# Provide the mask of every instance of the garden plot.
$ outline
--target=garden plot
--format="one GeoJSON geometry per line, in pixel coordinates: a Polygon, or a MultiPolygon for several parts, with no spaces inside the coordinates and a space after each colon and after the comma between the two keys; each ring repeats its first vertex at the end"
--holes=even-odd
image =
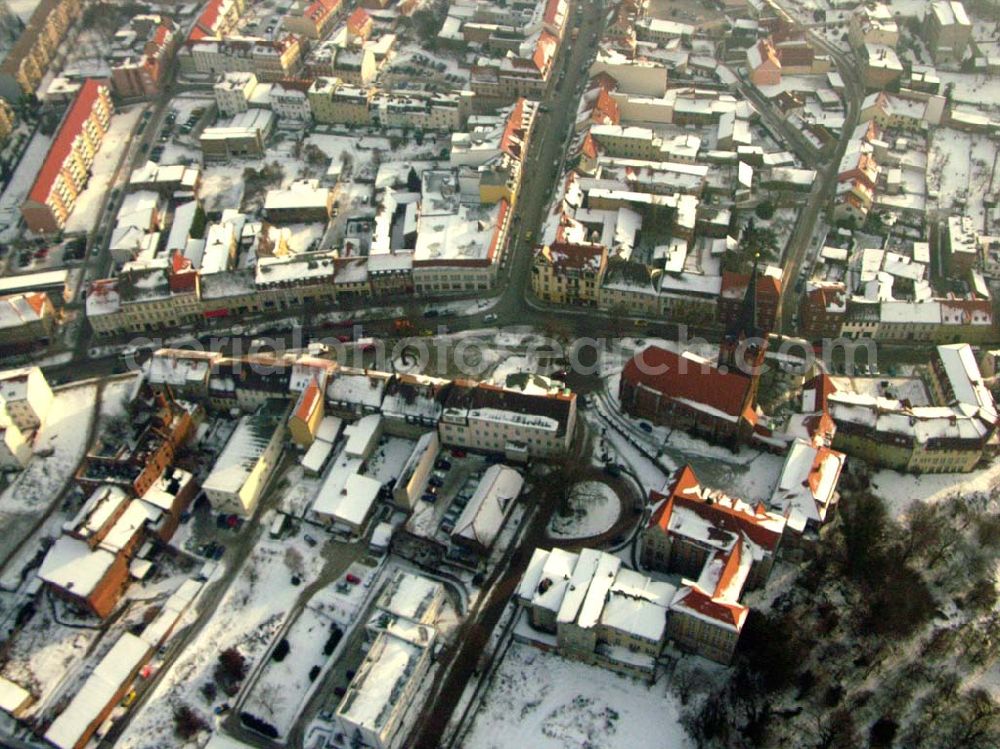
{"type": "Polygon", "coordinates": [[[613,527],[620,514],[620,503],[616,493],[609,485],[599,481],[585,481],[575,485],[567,501],[565,509],[561,508],[553,515],[548,528],[548,535],[553,538],[585,538],[599,535],[613,527]]]}
{"type": "Polygon", "coordinates": [[[301,576],[303,586],[318,576],[324,564],[323,556],[307,545],[300,536],[277,540],[263,539],[258,542],[215,609],[199,613],[210,619],[169,669],[116,745],[120,749],[169,749],[178,745],[174,730],[174,710],[184,704],[206,716],[215,707],[230,699],[221,691],[209,700],[201,690],[214,682],[214,672],[219,654],[230,648],[236,648],[249,665],[255,661],[280,629],[287,614],[293,608],[303,588],[289,583],[293,571],[301,576]]]}
{"type": "Polygon", "coordinates": [[[25,470],[20,473],[0,496],[0,519],[6,531],[0,544],[0,555],[5,556],[24,538],[22,531],[30,527],[60,494],[71,479],[86,450],[97,397],[97,385],[90,384],[54,390],[54,399],[45,423],[36,438],[34,446],[35,455],[25,470]]]}
{"type": "Polygon", "coordinates": [[[279,736],[284,737],[292,727],[311,686],[332,654],[324,651],[332,633],[337,626],[327,612],[311,603],[301,613],[272,651],[267,662],[243,705],[243,709],[267,721],[276,728],[279,736]]]}
{"type": "Polygon", "coordinates": [[[939,204],[944,209],[956,209],[971,217],[977,229],[983,230],[985,210],[981,199],[989,193],[996,149],[994,142],[975,134],[961,132],[945,128],[937,128],[932,135],[932,142],[928,161],[927,184],[928,193],[937,191],[939,204]]]}
{"type": "Polygon", "coordinates": [[[496,673],[470,731],[460,743],[466,749],[513,749],[524,747],[535,749],[577,749],[581,747],[599,747],[603,749],[685,749],[695,746],[680,725],[678,705],[668,690],[669,679],[662,679],[653,686],[597,667],[563,659],[557,655],[542,652],[524,644],[513,643],[496,673]]]}

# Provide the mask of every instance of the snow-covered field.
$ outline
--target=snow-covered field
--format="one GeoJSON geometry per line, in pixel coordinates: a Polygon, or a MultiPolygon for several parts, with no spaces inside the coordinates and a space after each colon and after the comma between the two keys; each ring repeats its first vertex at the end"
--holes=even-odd
{"type": "Polygon", "coordinates": [[[915,502],[935,503],[956,495],[967,495],[979,492],[987,493],[1000,482],[1000,461],[994,461],[990,466],[965,474],[926,474],[922,475],[904,474],[890,470],[882,470],[873,474],[871,480],[872,491],[882,497],[891,515],[897,519],[905,515],[909,507],[915,502]]]}
{"type": "Polygon", "coordinates": [[[619,517],[620,505],[617,495],[611,487],[601,481],[585,481],[574,486],[568,502],[569,514],[564,517],[558,511],[553,515],[547,533],[554,538],[584,538],[601,534],[611,528],[619,517]]]}
{"type": "Polygon", "coordinates": [[[87,448],[87,440],[94,413],[97,386],[92,384],[64,388],[54,391],[54,400],[46,420],[37,437],[34,446],[35,455],[25,470],[19,474],[0,496],[0,519],[6,531],[0,544],[0,551],[5,556],[24,536],[15,529],[30,525],[56,498],[73,475],[87,448]]]}
{"type": "Polygon", "coordinates": [[[975,227],[981,231],[984,227],[984,208],[981,197],[988,195],[996,150],[995,144],[989,139],[975,134],[961,132],[945,128],[937,128],[933,133],[928,165],[927,191],[937,191],[940,205],[944,208],[954,207],[961,209],[973,219],[975,227]]]}
{"type": "Polygon", "coordinates": [[[300,536],[280,540],[260,539],[214,611],[198,613],[211,618],[161,680],[151,698],[134,718],[116,746],[120,749],[168,749],[178,745],[173,733],[172,710],[183,703],[207,716],[213,706],[228,700],[221,692],[212,705],[207,705],[199,691],[205,683],[212,681],[218,654],[229,647],[237,647],[251,667],[281,626],[303,588],[289,583],[291,573],[286,559],[287,549],[294,548],[301,559],[302,585],[306,585],[319,574],[324,562],[323,556],[306,544],[300,536]]]}
{"type": "Polygon", "coordinates": [[[679,723],[679,710],[674,697],[669,693],[666,678],[652,686],[599,668],[566,659],[514,642],[497,672],[469,733],[462,742],[463,749],[610,749],[684,749],[694,746],[679,723]]]}

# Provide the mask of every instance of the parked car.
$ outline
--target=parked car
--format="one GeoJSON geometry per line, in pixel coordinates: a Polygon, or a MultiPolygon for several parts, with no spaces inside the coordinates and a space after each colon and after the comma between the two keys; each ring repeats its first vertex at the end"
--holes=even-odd
{"type": "Polygon", "coordinates": [[[498,321],[498,315],[494,313],[489,313],[483,317],[483,322],[488,324],[498,321]]]}
{"type": "Polygon", "coordinates": [[[453,448],[451,451],[451,455],[456,458],[464,458],[467,454],[465,450],[458,448],[453,448]]]}
{"type": "Polygon", "coordinates": [[[434,318],[439,316],[440,312],[435,309],[429,309],[424,312],[423,317],[428,318],[434,318]]]}
{"type": "Polygon", "coordinates": [[[353,585],[357,585],[361,583],[361,578],[356,575],[352,573],[348,573],[345,577],[345,580],[353,585]]]}
{"type": "Polygon", "coordinates": [[[318,544],[315,538],[308,534],[303,535],[303,539],[310,547],[314,547],[318,544]]]}
{"type": "Polygon", "coordinates": [[[443,471],[447,471],[450,470],[452,463],[445,458],[439,458],[435,463],[435,469],[443,471]]]}
{"type": "Polygon", "coordinates": [[[428,493],[424,493],[421,498],[421,500],[430,503],[434,503],[437,499],[436,495],[428,493]]]}
{"type": "Polygon", "coordinates": [[[644,431],[648,433],[652,433],[653,429],[651,425],[647,422],[641,421],[639,424],[639,428],[644,431]]]}
{"type": "Polygon", "coordinates": [[[436,488],[440,488],[443,484],[443,480],[435,476],[432,476],[428,482],[430,486],[436,488]]]}

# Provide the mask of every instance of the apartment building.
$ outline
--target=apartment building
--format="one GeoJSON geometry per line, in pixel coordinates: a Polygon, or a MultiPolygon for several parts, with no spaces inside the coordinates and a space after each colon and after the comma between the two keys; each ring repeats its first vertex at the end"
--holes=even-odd
{"type": "Polygon", "coordinates": [[[442,400],[442,414],[438,427],[442,444],[495,453],[503,453],[510,459],[551,458],[567,455],[576,429],[576,395],[553,381],[550,390],[538,393],[457,379],[442,400]]]}
{"type": "Polygon", "coordinates": [[[889,7],[882,3],[860,5],[851,13],[848,29],[849,39],[853,48],[859,50],[867,44],[882,45],[895,48],[899,40],[899,28],[889,7]]]}
{"type": "Polygon", "coordinates": [[[849,456],[857,456],[873,464],[913,473],[970,472],[985,455],[994,452],[996,440],[997,412],[992,397],[984,384],[971,349],[966,343],[938,346],[929,372],[934,405],[913,405],[907,400],[846,390],[843,383],[833,382],[833,392],[825,396],[825,406],[836,425],[833,447],[849,456]]]}
{"type": "Polygon", "coordinates": [[[35,93],[72,24],[81,12],[82,5],[74,0],[40,0],[26,26],[0,65],[0,96],[11,102],[17,102],[22,95],[35,93]]]}
{"type": "Polygon", "coordinates": [[[297,0],[284,17],[282,26],[285,31],[312,40],[320,40],[324,38],[332,31],[339,16],[339,12],[342,6],[341,0],[297,0]]]}
{"type": "Polygon", "coordinates": [[[0,296],[0,350],[13,348],[28,344],[47,344],[57,324],[56,312],[48,294],[41,292],[32,292],[19,294],[0,296]]]}
{"type": "Polygon", "coordinates": [[[160,86],[171,62],[174,51],[177,45],[178,29],[175,23],[165,16],[144,14],[133,17],[128,24],[116,34],[116,43],[110,55],[112,88],[115,94],[123,98],[155,96],[160,90],[160,86]]]}
{"type": "Polygon", "coordinates": [[[279,39],[269,40],[258,38],[231,37],[223,40],[215,39],[205,39],[189,45],[186,51],[196,72],[214,76],[229,72],[252,72],[262,81],[276,81],[297,77],[301,67],[302,46],[298,37],[288,34],[279,39]]]}
{"type": "Polygon", "coordinates": [[[54,399],[53,394],[41,369],[36,367],[0,371],[0,425],[13,425],[22,432],[28,432],[39,429],[44,423],[49,413],[54,399]]]}
{"type": "Polygon", "coordinates": [[[307,93],[309,104],[316,122],[322,124],[337,124],[367,126],[371,121],[371,111],[374,88],[361,88],[347,84],[337,77],[318,77],[312,84],[307,93]]]}
{"type": "Polygon", "coordinates": [[[515,638],[544,648],[556,650],[560,655],[614,670],[627,675],[653,680],[656,675],[656,662],[667,640],[669,609],[678,589],[673,584],[654,580],[638,572],[625,568],[617,557],[598,550],[586,548],[577,553],[556,549],[539,549],[535,550],[517,589],[516,598],[531,629],[538,633],[516,630],[515,638]]]}
{"type": "Polygon", "coordinates": [[[608,248],[596,243],[579,243],[557,242],[536,248],[531,273],[532,291],[540,300],[554,304],[564,304],[595,307],[600,303],[600,291],[608,265],[608,248]]]}
{"type": "Polygon", "coordinates": [[[204,129],[198,139],[205,161],[222,161],[238,158],[256,158],[264,155],[265,145],[274,129],[276,118],[270,110],[254,109],[239,114],[225,121],[204,129]]]}
{"type": "Polygon", "coordinates": [[[972,23],[962,3],[957,0],[937,0],[931,4],[924,18],[924,29],[925,39],[935,63],[960,63],[972,41],[972,23]]]}
{"type": "Polygon", "coordinates": [[[110,125],[113,108],[108,87],[100,80],[88,78],[81,87],[63,120],[27,197],[20,209],[28,228],[34,233],[55,233],[63,228],[88,180],[95,156],[110,125]]]}
{"type": "Polygon", "coordinates": [[[459,91],[448,93],[414,93],[398,91],[379,91],[372,97],[370,105],[372,124],[385,128],[413,128],[423,130],[454,131],[461,128],[471,113],[474,95],[472,91],[459,91]]]}
{"type": "Polygon", "coordinates": [[[209,0],[196,21],[188,37],[188,43],[194,42],[208,38],[222,39],[234,31],[245,8],[245,0],[209,0]]]}
{"type": "Polygon", "coordinates": [[[641,559],[645,567],[661,572],[682,575],[682,584],[670,604],[669,634],[678,646],[723,663],[730,662],[749,608],[739,602],[744,591],[763,586],[770,574],[786,525],[785,517],[768,510],[761,504],[754,506],[703,484],[690,466],[683,466],[661,491],[651,491],[649,499],[654,508],[648,524],[641,534],[641,559]]]}
{"type": "Polygon", "coordinates": [[[248,110],[251,97],[258,84],[258,80],[255,74],[251,72],[227,72],[222,74],[213,86],[213,94],[216,102],[218,114],[225,117],[231,117],[248,110]]]}

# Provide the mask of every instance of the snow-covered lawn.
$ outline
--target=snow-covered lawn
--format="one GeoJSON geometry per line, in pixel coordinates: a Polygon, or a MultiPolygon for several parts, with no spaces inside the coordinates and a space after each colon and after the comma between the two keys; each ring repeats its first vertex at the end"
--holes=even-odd
{"type": "Polygon", "coordinates": [[[1000,461],[994,461],[990,466],[964,474],[926,474],[922,475],[904,474],[890,470],[882,470],[873,474],[871,480],[871,490],[883,499],[890,514],[897,519],[905,515],[909,507],[915,502],[935,503],[956,495],[968,495],[981,492],[987,493],[1000,482],[1000,461]]]}
{"type": "Polygon", "coordinates": [[[664,679],[653,686],[600,668],[562,658],[515,642],[508,651],[476,716],[471,730],[461,743],[464,749],[573,749],[584,747],[607,749],[685,749],[694,745],[679,723],[679,709],[664,679]]]}
{"type": "Polygon", "coordinates": [[[365,475],[375,479],[384,485],[398,478],[416,443],[414,440],[397,437],[388,437],[376,450],[368,462],[365,475]]]}
{"type": "Polygon", "coordinates": [[[80,195],[68,220],[65,229],[66,233],[79,232],[89,232],[95,225],[99,218],[99,208],[104,195],[110,186],[125,150],[131,142],[133,132],[146,106],[134,106],[115,113],[112,118],[110,128],[104,138],[95,158],[91,176],[85,189],[80,195]]]}
{"type": "Polygon", "coordinates": [[[620,504],[616,494],[611,487],[601,481],[585,481],[575,485],[568,501],[568,515],[564,516],[558,511],[553,515],[549,525],[548,534],[554,538],[584,538],[601,534],[611,528],[618,519],[620,512],[620,504]]]}
{"type": "Polygon", "coordinates": [[[29,526],[58,496],[73,475],[87,448],[87,440],[94,413],[97,385],[89,384],[55,390],[53,404],[34,444],[35,455],[25,470],[19,474],[0,496],[0,519],[6,531],[0,544],[0,550],[4,555],[24,537],[15,530],[19,526],[29,526]]]}
{"type": "Polygon", "coordinates": [[[116,746],[120,749],[165,749],[176,746],[172,713],[176,706],[186,704],[205,715],[210,713],[213,706],[229,699],[221,692],[213,704],[208,706],[199,691],[205,683],[212,681],[218,654],[229,647],[237,647],[251,668],[276,633],[304,587],[319,574],[324,562],[322,555],[304,543],[300,536],[280,540],[260,539],[215,610],[198,613],[212,618],[184,651],[157,686],[152,698],[146,702],[116,746]],[[302,585],[290,585],[290,564],[285,560],[288,548],[295,548],[301,561],[302,585]]]}
{"type": "MultiPolygon", "coordinates": [[[[974,134],[961,132],[945,128],[937,128],[932,135],[932,144],[928,160],[927,191],[937,191],[939,203],[942,208],[960,208],[971,217],[977,229],[983,230],[984,210],[981,198],[988,194],[996,149],[995,145],[990,139],[974,134]]],[[[991,231],[993,227],[987,227],[987,231],[991,231]]]]}

